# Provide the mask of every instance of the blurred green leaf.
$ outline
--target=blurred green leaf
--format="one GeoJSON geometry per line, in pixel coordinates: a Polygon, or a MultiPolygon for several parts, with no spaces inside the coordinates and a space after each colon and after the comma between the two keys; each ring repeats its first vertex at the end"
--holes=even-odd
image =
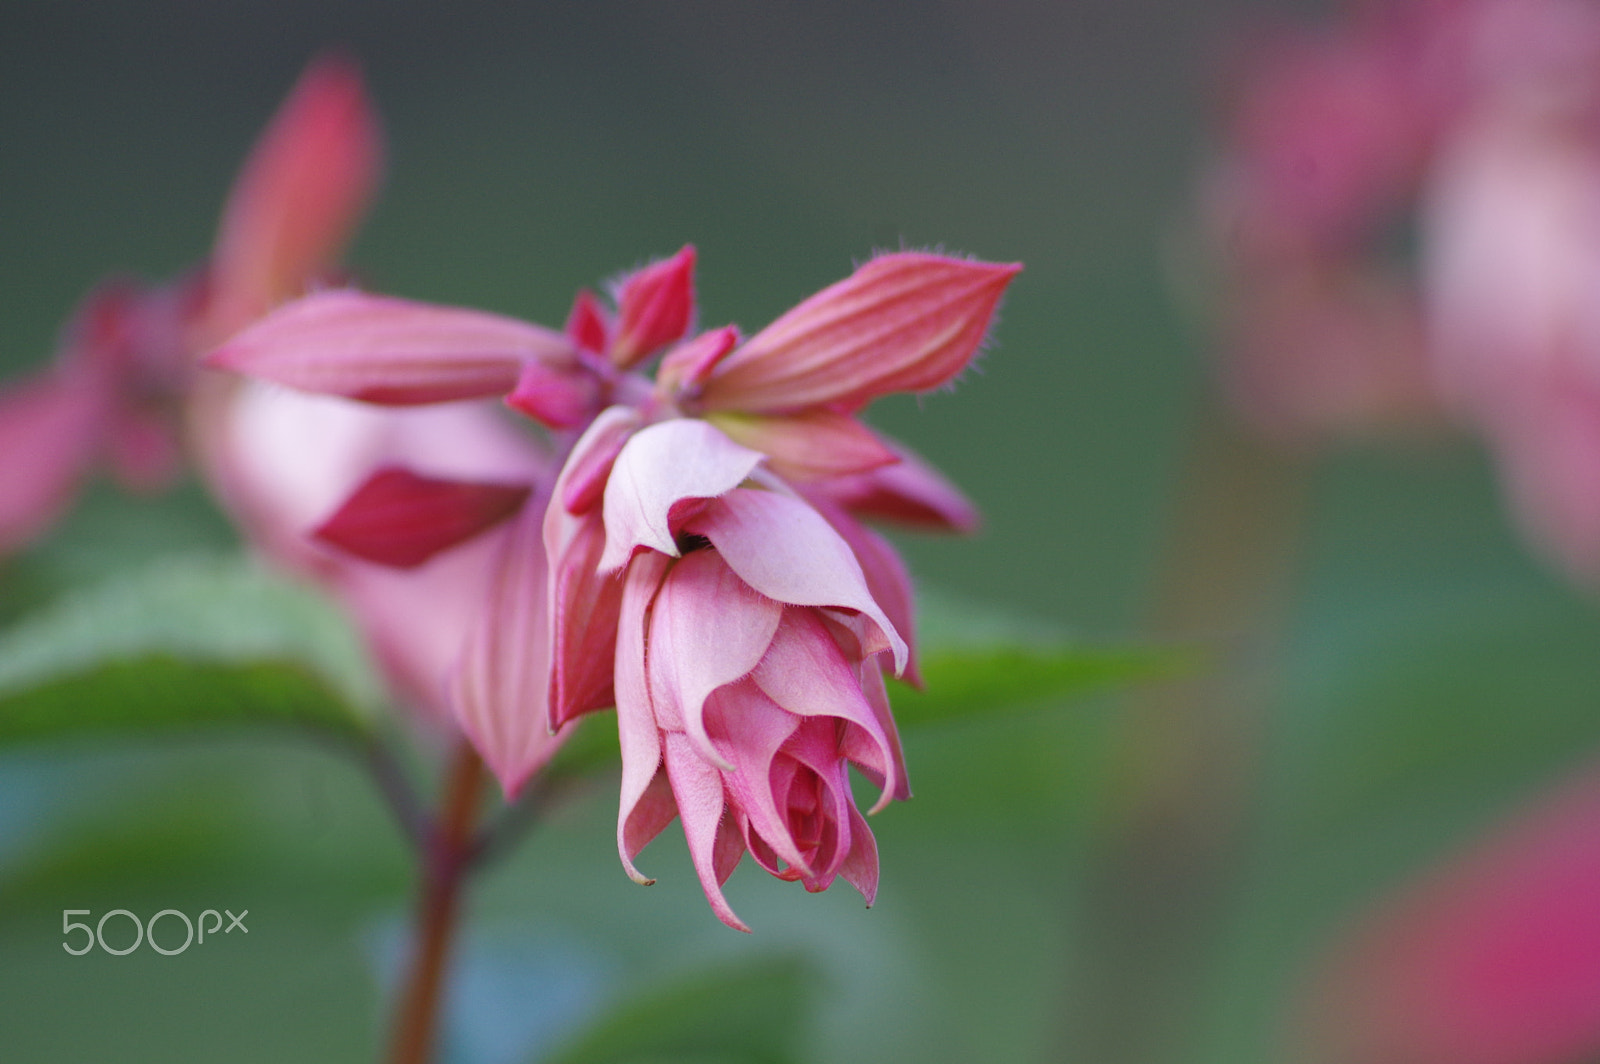
{"type": "Polygon", "coordinates": [[[789,1064],[797,1059],[794,1047],[809,1012],[816,975],[802,959],[790,956],[758,958],[655,988],[626,1001],[590,1026],[562,1051],[547,1059],[545,1064],[692,1064],[789,1064]]]}
{"type": "Polygon", "coordinates": [[[0,743],[109,731],[137,731],[231,722],[307,723],[349,735],[369,732],[382,698],[380,686],[366,665],[357,637],[333,606],[311,590],[242,559],[176,559],[68,596],[0,633],[0,743]]]}

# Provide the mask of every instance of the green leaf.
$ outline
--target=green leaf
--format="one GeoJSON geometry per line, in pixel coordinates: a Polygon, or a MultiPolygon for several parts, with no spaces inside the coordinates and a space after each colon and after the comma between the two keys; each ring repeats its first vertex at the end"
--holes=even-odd
{"type": "Polygon", "coordinates": [[[601,1018],[544,1064],[642,1064],[647,1061],[675,1064],[748,1064],[790,1064],[796,1059],[795,1046],[811,1007],[811,992],[817,981],[811,966],[796,956],[761,957],[658,987],[626,1001],[601,1018]]]}
{"type": "Polygon", "coordinates": [[[381,687],[367,666],[356,635],[333,606],[316,593],[243,559],[176,559],[71,595],[0,633],[0,743],[114,731],[139,731],[231,722],[312,724],[346,735],[369,732],[382,700],[381,687]]]}

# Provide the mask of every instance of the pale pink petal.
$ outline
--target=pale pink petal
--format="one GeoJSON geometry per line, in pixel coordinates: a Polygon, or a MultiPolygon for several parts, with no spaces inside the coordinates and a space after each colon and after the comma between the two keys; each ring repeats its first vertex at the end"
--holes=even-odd
{"type": "Polygon", "coordinates": [[[750,678],[770,700],[790,713],[802,716],[829,716],[848,721],[867,732],[879,749],[878,763],[888,768],[881,795],[872,812],[883,809],[902,785],[895,759],[896,749],[861,690],[859,675],[812,610],[801,608],[786,609],[770,645],[750,678]]]}
{"type": "Polygon", "coordinates": [[[796,869],[808,871],[807,858],[797,849],[787,822],[787,808],[780,809],[774,792],[773,759],[800,724],[800,719],[782,708],[747,679],[714,690],[706,704],[707,728],[718,751],[733,768],[724,773],[724,782],[733,802],[748,820],[747,827],[757,833],[776,856],[796,869]]]}
{"type": "Polygon", "coordinates": [[[459,724],[511,798],[558,748],[566,733],[550,734],[545,698],[548,682],[546,585],[547,569],[542,549],[542,522],[538,507],[529,505],[511,526],[487,580],[487,594],[475,626],[467,638],[451,705],[459,724]]]}
{"type": "Polygon", "coordinates": [[[763,413],[793,411],[826,403],[854,409],[887,392],[929,390],[948,382],[963,370],[982,344],[999,299],[1021,265],[998,265],[923,253],[893,253],[874,258],[845,279],[800,303],[721,362],[706,384],[700,400],[704,408],[763,413]]]}
{"type": "Polygon", "coordinates": [[[603,502],[608,545],[600,567],[613,571],[626,563],[636,549],[644,547],[675,556],[679,553],[671,523],[677,503],[718,497],[740,485],[763,459],[759,453],[737,445],[708,423],[693,419],[672,419],[644,428],[633,435],[618,454],[605,487],[603,502]]]}
{"type": "Polygon", "coordinates": [[[707,420],[735,442],[766,454],[772,469],[792,482],[800,483],[838,476],[865,472],[898,462],[898,456],[864,425],[850,415],[818,408],[787,415],[756,415],[731,412],[709,414],[707,420]]]}
{"type": "Polygon", "coordinates": [[[719,846],[723,832],[724,792],[721,776],[717,769],[697,756],[685,735],[669,733],[665,738],[665,762],[692,859],[708,901],[717,917],[730,928],[748,933],[751,929],[739,919],[728,904],[721,890],[721,883],[727,869],[725,841],[719,846]]]}
{"type": "Polygon", "coordinates": [[[662,746],[646,670],[646,629],[652,604],[672,559],[651,552],[640,557],[627,570],[619,610],[614,680],[622,766],[618,829],[619,853],[629,877],[642,884],[652,882],[636,870],[632,859],[666,822],[646,809],[641,822],[656,826],[654,832],[632,825],[635,807],[644,801],[662,763],[662,746]]]}
{"type": "Polygon", "coordinates": [[[975,507],[954,484],[903,445],[894,442],[892,448],[901,460],[863,473],[843,476],[807,485],[808,494],[826,497],[858,516],[881,519],[934,530],[970,533],[979,527],[980,517],[975,507]]]}
{"type": "Polygon", "coordinates": [[[105,397],[88,375],[52,370],[0,391],[0,453],[5,469],[0,481],[0,556],[13,552],[46,530],[66,509],[79,482],[95,458],[100,442],[98,421],[106,406],[105,397]]]}
{"type": "Polygon", "coordinates": [[[1600,1054],[1600,836],[1600,774],[1592,769],[1383,905],[1354,931],[1315,982],[1304,1029],[1316,1059],[1340,1062],[1404,1061],[1408,1064],[1528,1064],[1596,1059],[1600,1054]]]}
{"type": "Polygon", "coordinates": [[[407,405],[505,395],[515,387],[525,362],[543,359],[558,367],[572,364],[572,344],[561,334],[518,320],[469,309],[438,306],[344,290],[317,293],[289,303],[238,334],[206,358],[207,365],[269,380],[308,392],[341,396],[384,405],[407,405]]]}
{"type": "Polygon", "coordinates": [[[689,329],[694,311],[693,273],[696,255],[692,245],[687,245],[671,258],[652,264],[632,274],[620,286],[617,292],[618,316],[617,335],[609,353],[612,362],[621,368],[628,368],[661,348],[682,338],[689,329]]]}
{"type": "MultiPolygon", "coordinates": [[[[631,805],[625,806],[619,821],[619,852],[628,875],[639,885],[653,885],[656,881],[639,873],[634,863],[636,857],[679,813],[666,770],[661,767],[631,805]]],[[[659,749],[656,756],[659,762],[660,754],[659,749]]]]}
{"type": "Polygon", "coordinates": [[[749,674],[766,653],[784,611],[779,603],[750,589],[713,551],[692,551],[676,562],[666,576],[654,604],[649,637],[649,682],[657,720],[664,729],[686,731],[700,757],[730,772],[735,767],[717,752],[707,733],[703,710],[707,697],[718,688],[749,674]]]}
{"type": "Polygon", "coordinates": [[[752,588],[771,599],[792,605],[834,607],[855,611],[871,621],[877,633],[893,651],[897,670],[904,670],[910,650],[878,603],[873,599],[864,574],[851,548],[816,510],[800,500],[769,491],[735,489],[714,500],[684,525],[684,530],[707,537],[730,568],[752,588]]]}
{"type": "Polygon", "coordinates": [[[313,537],[363,559],[396,568],[414,568],[438,553],[477,535],[515,514],[528,498],[531,489],[527,484],[475,483],[425,477],[395,466],[377,470],[340,508],[313,531],[313,537]]]}
{"type": "Polygon", "coordinates": [[[579,349],[598,355],[604,353],[608,347],[610,327],[606,313],[594,294],[586,289],[580,289],[575,299],[564,328],[565,332],[579,349]]]}
{"type": "Polygon", "coordinates": [[[223,213],[212,262],[214,297],[210,330],[219,339],[283,300],[303,293],[308,282],[333,266],[376,189],[381,169],[381,136],[357,68],[341,56],[322,56],[309,67],[254,148],[236,182],[223,213]]]}

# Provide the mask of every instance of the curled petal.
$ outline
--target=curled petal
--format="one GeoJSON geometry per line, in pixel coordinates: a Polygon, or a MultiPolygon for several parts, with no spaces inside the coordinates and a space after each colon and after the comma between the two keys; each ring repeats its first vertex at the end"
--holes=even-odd
{"type": "Polygon", "coordinates": [[[622,368],[628,368],[661,348],[682,338],[689,329],[694,309],[693,273],[696,254],[692,245],[687,245],[671,258],[653,264],[634,273],[624,281],[617,292],[618,314],[618,332],[610,351],[611,362],[622,368]]]}
{"type": "Polygon", "coordinates": [[[537,506],[526,507],[505,540],[486,581],[487,599],[467,640],[453,690],[452,707],[459,725],[510,796],[514,796],[557,749],[565,734],[552,735],[546,725],[545,699],[547,659],[546,565],[541,546],[541,522],[537,506]]]}
{"type": "Polygon", "coordinates": [[[618,828],[619,853],[629,877],[642,885],[653,882],[638,871],[632,860],[672,817],[662,818],[658,785],[663,752],[646,671],[646,627],[652,605],[671,560],[654,552],[640,557],[627,571],[620,603],[615,659],[615,687],[622,770],[618,828]]]}
{"type": "MultiPolygon", "coordinates": [[[[746,827],[758,834],[772,854],[794,868],[809,873],[809,863],[796,844],[788,822],[786,788],[782,796],[783,809],[775,792],[773,764],[778,752],[799,726],[800,718],[784,710],[751,681],[743,680],[716,690],[708,700],[706,711],[708,726],[717,748],[733,768],[724,774],[724,782],[734,803],[746,819],[746,827]]],[[[771,864],[767,854],[758,855],[763,864],[771,864]]]]}
{"type": "Polygon", "coordinates": [[[706,384],[701,400],[704,408],[763,413],[792,411],[826,403],[852,410],[887,392],[929,390],[950,381],[965,367],[981,345],[1000,297],[1021,266],[1014,264],[990,264],[925,253],[895,253],[872,259],[847,278],[812,296],[768,326],[721,363],[706,384]]]}
{"type": "Polygon", "coordinates": [[[561,473],[557,496],[563,509],[573,515],[585,513],[601,500],[614,463],[623,446],[640,424],[639,414],[630,408],[618,406],[603,411],[575,445],[561,473]]]}
{"type": "Polygon", "coordinates": [[[638,547],[646,547],[675,557],[679,553],[670,524],[677,504],[721,496],[740,485],[762,460],[761,454],[734,443],[714,427],[700,420],[672,419],[635,432],[618,454],[605,487],[603,508],[608,542],[600,567],[608,571],[621,567],[638,547]]]}
{"type": "Polygon", "coordinates": [[[836,717],[865,730],[879,749],[875,763],[886,767],[882,793],[872,812],[876,812],[888,804],[903,783],[896,757],[898,752],[861,690],[861,679],[814,611],[794,607],[785,612],[767,651],[750,676],[761,692],[789,713],[807,717],[836,717]]]}
{"type": "Polygon", "coordinates": [[[749,587],[776,601],[794,605],[842,608],[860,613],[875,628],[882,647],[893,650],[897,672],[906,668],[910,650],[878,603],[873,598],[860,565],[850,547],[815,509],[798,499],[772,492],[752,489],[735,489],[709,503],[704,510],[685,523],[684,530],[707,537],[725,562],[749,587]]]}
{"type": "Polygon", "coordinates": [[[853,416],[819,408],[788,415],[758,415],[729,412],[710,414],[707,419],[732,440],[767,455],[774,470],[791,481],[802,482],[869,471],[897,462],[900,458],[853,416]]]}
{"type": "Polygon", "coordinates": [[[325,54],[307,69],[253,150],[233,188],[223,214],[212,262],[216,303],[210,327],[214,336],[223,337],[283,300],[303,293],[308,282],[332,267],[375,190],[381,170],[382,138],[358,70],[347,58],[325,54]]]}
{"type": "Polygon", "coordinates": [[[838,870],[839,874],[862,894],[868,908],[874,904],[879,877],[879,864],[876,843],[870,827],[857,809],[852,804],[849,808],[850,829],[850,847],[838,870]]]}
{"type": "Polygon", "coordinates": [[[531,489],[524,484],[472,483],[424,477],[403,468],[389,467],[376,471],[338,510],[312,533],[314,537],[363,559],[396,568],[414,568],[440,552],[473,537],[516,513],[527,499],[531,489]]]}
{"type": "Polygon", "coordinates": [[[907,641],[910,652],[908,662],[901,678],[920,689],[922,685],[916,650],[914,596],[910,576],[898,553],[889,542],[863,525],[842,509],[824,500],[812,500],[815,506],[851,547],[861,567],[873,599],[881,606],[891,622],[907,641]]]}
{"type": "Polygon", "coordinates": [[[718,918],[731,928],[749,933],[750,928],[738,918],[726,901],[720,886],[732,869],[727,853],[735,847],[724,826],[724,791],[720,772],[696,754],[683,734],[668,734],[665,738],[665,762],[692,859],[708,901],[718,918]]]}
{"type": "Polygon", "coordinates": [[[285,305],[236,336],[204,359],[208,365],[266,379],[303,391],[339,396],[385,405],[408,405],[504,395],[514,389],[525,363],[538,359],[560,367],[572,363],[571,342],[558,333],[510,318],[469,309],[438,306],[344,290],[317,293],[285,305]]]}
{"type": "Polygon", "coordinates": [[[784,613],[780,604],[750,588],[712,551],[693,551],[675,563],[663,582],[655,602],[650,627],[648,666],[651,696],[658,722],[665,729],[686,731],[700,756],[728,772],[735,767],[715,749],[708,735],[703,711],[705,702],[714,690],[749,674],[767,651],[784,613]]]}
{"type": "Polygon", "coordinates": [[[892,446],[900,461],[861,473],[837,477],[807,485],[808,493],[828,498],[852,513],[927,529],[968,533],[975,532],[981,523],[978,511],[959,489],[925,461],[902,445],[895,442],[892,446]]]}

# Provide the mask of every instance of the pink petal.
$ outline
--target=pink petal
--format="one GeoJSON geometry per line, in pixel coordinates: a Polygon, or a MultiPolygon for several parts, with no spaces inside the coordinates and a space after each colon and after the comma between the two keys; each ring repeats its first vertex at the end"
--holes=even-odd
{"type": "Polygon", "coordinates": [[[1600,1053],[1600,836],[1600,772],[1591,770],[1392,899],[1355,931],[1317,981],[1308,1028],[1316,1059],[1334,1061],[1405,1061],[1409,1064],[1528,1064],[1595,1059],[1600,1053]]]}
{"type": "Polygon", "coordinates": [[[735,767],[717,752],[707,733],[703,707],[711,692],[750,673],[767,651],[784,610],[777,602],[750,589],[713,551],[692,551],[674,564],[666,576],[654,604],[649,637],[649,681],[656,718],[663,729],[686,731],[701,758],[729,772],[735,767]]]}
{"type": "Polygon", "coordinates": [[[721,360],[735,348],[741,337],[737,327],[730,325],[714,330],[708,331],[672,349],[663,359],[657,374],[658,387],[679,400],[698,398],[704,382],[721,360]]]}
{"type": "Polygon", "coordinates": [[[884,808],[903,784],[896,759],[897,750],[863,694],[859,676],[812,610],[790,607],[785,611],[766,653],[751,674],[751,679],[768,698],[789,713],[807,717],[826,716],[848,721],[867,732],[879,749],[878,763],[888,768],[881,795],[872,812],[884,808]]]}
{"type": "Polygon", "coordinates": [[[638,872],[632,861],[639,851],[671,818],[661,819],[658,811],[652,813],[646,799],[662,761],[662,745],[646,672],[646,629],[651,607],[672,559],[650,552],[635,560],[627,571],[619,609],[615,663],[615,687],[622,766],[618,829],[619,853],[629,877],[642,884],[653,882],[638,872]],[[647,806],[636,814],[642,802],[647,806]]]}
{"type": "Polygon", "coordinates": [[[736,488],[712,502],[683,526],[686,531],[707,537],[730,568],[753,589],[774,600],[792,605],[834,607],[856,611],[870,621],[887,647],[893,649],[897,670],[904,670],[910,650],[870,592],[860,566],[849,546],[816,510],[800,500],[769,491],[736,488]]]}
{"type": "Polygon", "coordinates": [[[693,273],[696,254],[692,245],[687,245],[670,259],[655,263],[634,273],[618,289],[618,332],[610,352],[611,362],[622,368],[628,368],[661,348],[682,338],[688,330],[694,311],[693,273]]]}
{"type": "MultiPolygon", "coordinates": [[[[647,886],[655,883],[656,879],[644,877],[634,865],[634,858],[678,816],[678,809],[666,771],[662,769],[657,771],[638,797],[630,804],[624,805],[622,814],[619,818],[619,852],[628,875],[638,884],[647,886]]],[[[659,763],[660,753],[658,749],[656,756],[659,763]]]]}
{"type": "MultiPolygon", "coordinates": [[[[903,801],[912,798],[902,745],[892,712],[880,663],[880,655],[874,655],[862,661],[858,669],[861,679],[861,689],[882,730],[892,744],[892,757],[889,762],[896,770],[898,784],[894,792],[894,798],[903,801]]],[[[859,737],[862,733],[848,728],[840,752],[846,757],[861,766],[870,768],[873,764],[867,758],[877,755],[878,748],[875,742],[865,750],[860,748],[859,737]]],[[[885,778],[890,774],[881,767],[876,770],[879,776],[885,778]]]]}
{"type": "Polygon", "coordinates": [[[559,746],[566,733],[550,734],[544,697],[547,686],[547,653],[546,566],[541,543],[541,514],[532,506],[526,507],[507,535],[487,581],[487,597],[475,626],[467,639],[452,698],[456,719],[510,797],[516,795],[531,776],[543,766],[559,746]]]}
{"type": "Polygon", "coordinates": [[[583,713],[614,702],[612,677],[618,618],[623,585],[615,573],[601,573],[597,564],[606,544],[602,515],[592,507],[598,501],[612,461],[637,422],[637,415],[627,408],[613,407],[602,413],[578,441],[555,483],[552,501],[545,514],[544,543],[552,565],[550,609],[553,620],[550,706],[552,727],[583,713]]]}
{"type": "Polygon", "coordinates": [[[560,430],[577,428],[591,420],[597,410],[600,398],[600,381],[576,364],[560,365],[537,359],[524,364],[515,387],[506,400],[508,405],[550,428],[560,430]]]}
{"type": "Polygon", "coordinates": [[[738,445],[708,423],[692,419],[672,419],[642,429],[629,439],[616,459],[605,488],[604,505],[607,545],[601,564],[603,570],[619,569],[640,546],[674,556],[679,553],[670,523],[677,503],[717,497],[735,488],[749,476],[763,456],[738,445]]]}
{"type": "Polygon", "coordinates": [[[838,870],[839,874],[862,894],[868,908],[874,904],[879,878],[879,864],[876,843],[870,827],[857,809],[852,805],[849,810],[850,849],[838,870]]]}
{"type": "Polygon", "coordinates": [[[979,527],[980,517],[975,507],[949,480],[903,445],[894,442],[892,446],[900,461],[862,473],[843,476],[806,485],[808,493],[827,497],[854,514],[935,530],[971,533],[979,527]]]}
{"type": "Polygon", "coordinates": [[[869,471],[897,462],[899,458],[873,432],[850,415],[819,408],[788,415],[754,415],[730,412],[709,414],[707,419],[735,442],[766,454],[776,472],[793,482],[803,482],[869,471]]]}
{"type": "Polygon", "coordinates": [[[598,355],[605,352],[609,344],[608,340],[610,328],[606,313],[593,293],[586,289],[579,289],[564,329],[566,334],[578,348],[598,355]]]}
{"type": "Polygon", "coordinates": [[[808,871],[808,861],[796,846],[787,822],[787,808],[780,810],[774,792],[773,761],[782,745],[793,735],[800,722],[747,679],[714,690],[706,704],[707,725],[718,751],[733,768],[724,774],[724,783],[734,804],[747,819],[747,828],[754,830],[774,854],[793,868],[808,871]]]}
{"type": "Polygon", "coordinates": [[[874,258],[846,279],[812,296],[768,326],[721,363],[707,383],[701,401],[704,408],[763,413],[793,411],[826,403],[854,409],[887,392],[931,390],[949,381],[963,370],[981,345],[1001,295],[1021,266],[983,263],[924,253],[895,253],[874,258]]]}
{"type": "Polygon", "coordinates": [[[79,482],[94,459],[99,445],[98,424],[106,405],[104,394],[88,374],[51,370],[0,391],[0,455],[4,455],[5,473],[0,482],[0,558],[18,549],[46,530],[66,509],[79,482]]]}
{"type": "Polygon", "coordinates": [[[432,305],[345,290],[316,293],[288,304],[251,326],[205,358],[207,365],[269,380],[303,391],[340,396],[386,405],[407,405],[503,395],[514,389],[526,361],[543,360],[557,366],[570,365],[573,355],[570,340],[542,327],[481,311],[432,305]]]}
{"type": "Polygon", "coordinates": [[[901,678],[920,689],[923,685],[919,670],[915,641],[914,595],[909,574],[898,553],[889,542],[861,524],[848,513],[825,501],[813,501],[815,506],[851,547],[861,567],[873,599],[881,606],[895,628],[906,639],[910,653],[907,666],[901,678]]]}
{"type": "Polygon", "coordinates": [[[302,293],[310,280],[330,270],[373,195],[381,169],[381,136],[357,68],[342,56],[324,55],[307,69],[256,145],[238,177],[223,214],[213,258],[214,295],[218,303],[211,325],[213,336],[225,336],[281,301],[302,293]]]}
{"type": "Polygon", "coordinates": [[[721,890],[727,872],[726,847],[722,832],[724,793],[720,773],[696,754],[684,735],[670,733],[666,738],[665,762],[692,859],[708,901],[718,918],[731,928],[749,933],[750,928],[739,919],[728,904],[721,890]]]}
{"type": "Polygon", "coordinates": [[[414,568],[440,552],[473,537],[518,512],[531,492],[526,484],[470,483],[423,477],[402,468],[388,467],[375,472],[338,510],[312,533],[314,537],[363,559],[397,568],[414,568]]]}

